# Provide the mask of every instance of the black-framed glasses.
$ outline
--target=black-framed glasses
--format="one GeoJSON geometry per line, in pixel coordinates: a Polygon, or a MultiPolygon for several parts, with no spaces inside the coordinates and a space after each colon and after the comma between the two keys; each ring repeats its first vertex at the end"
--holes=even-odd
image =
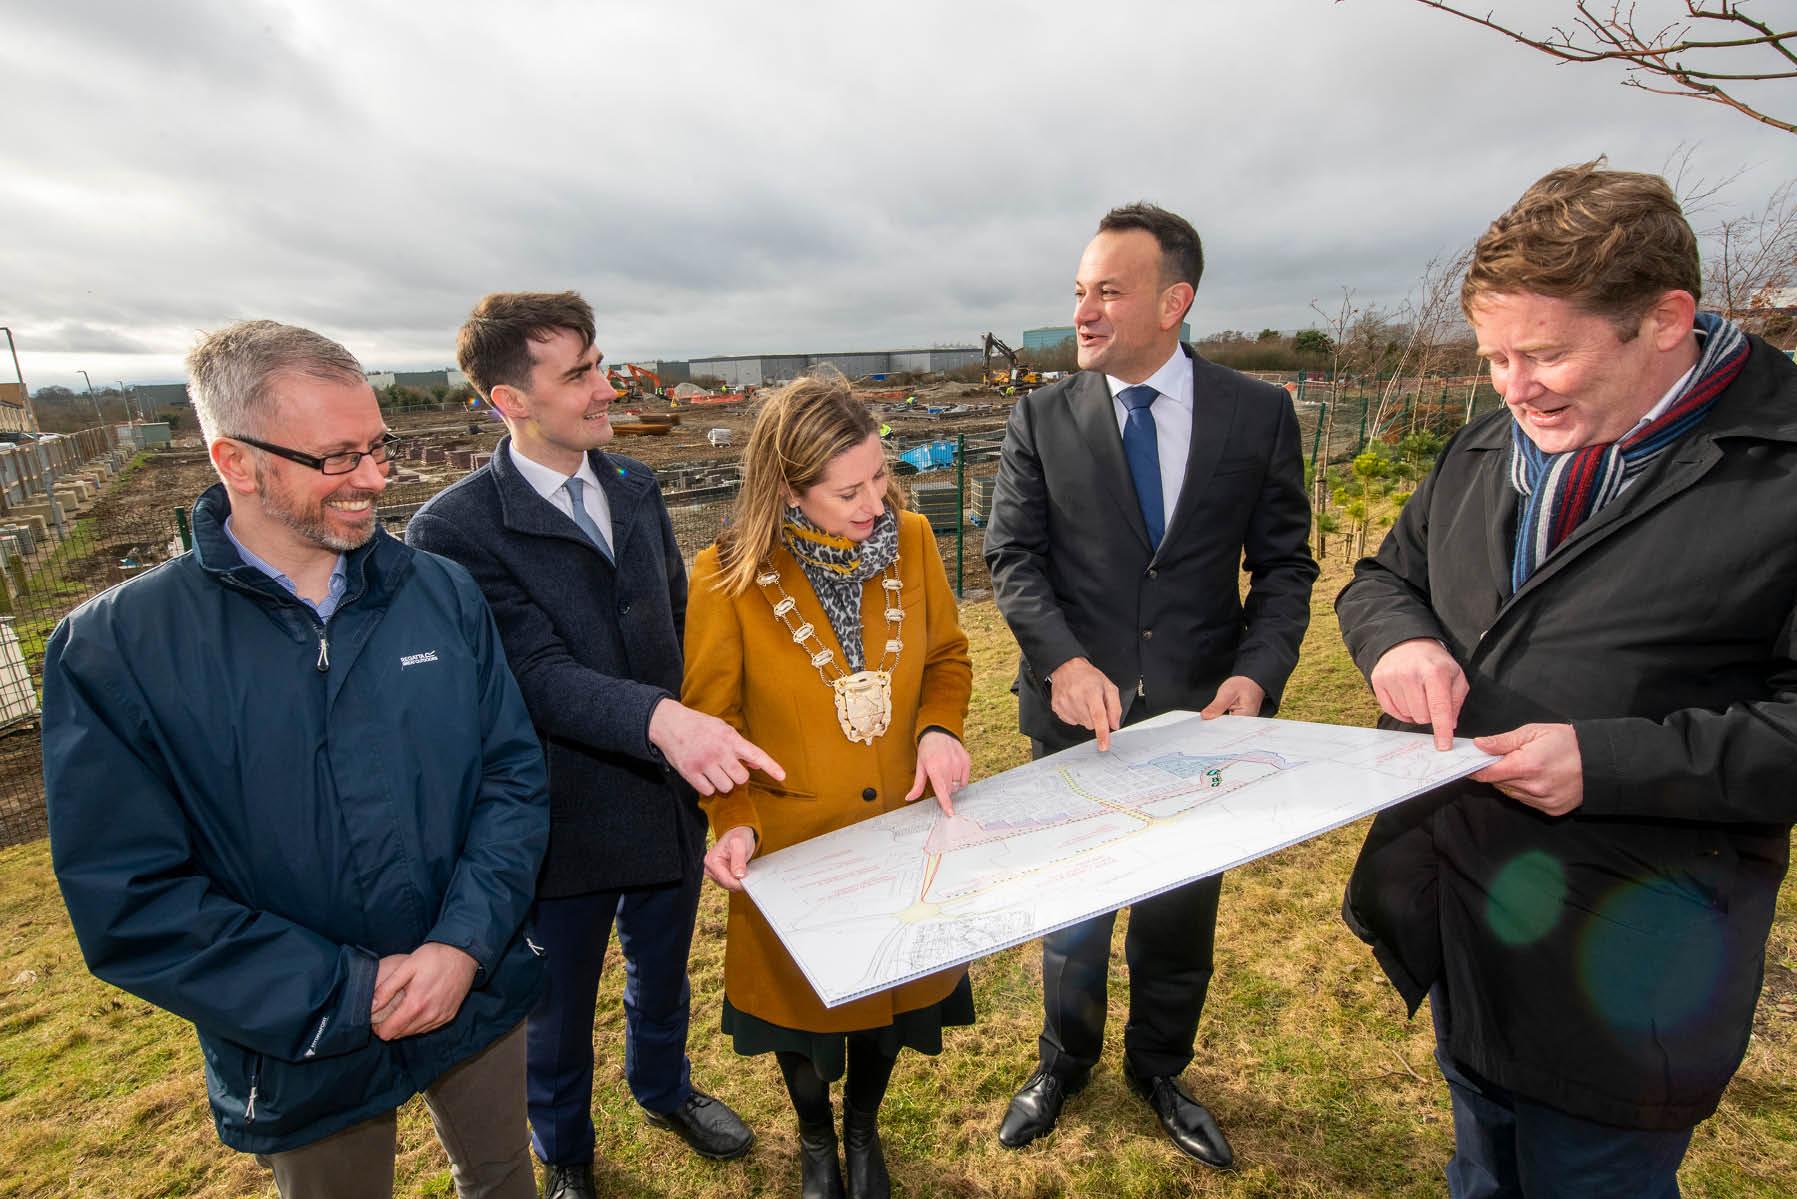
{"type": "Polygon", "coordinates": [[[279,445],[240,435],[232,435],[233,439],[318,471],[326,475],[340,475],[354,472],[365,455],[379,465],[385,465],[402,439],[389,431],[372,449],[365,451],[348,451],[320,457],[279,445]]]}

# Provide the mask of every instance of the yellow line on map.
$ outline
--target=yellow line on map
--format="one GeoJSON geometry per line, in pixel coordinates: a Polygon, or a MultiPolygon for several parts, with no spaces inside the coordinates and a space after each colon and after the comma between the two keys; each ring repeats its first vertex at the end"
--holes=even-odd
{"type": "Polygon", "coordinates": [[[1145,824],[1151,825],[1157,822],[1156,818],[1117,803],[1089,793],[1077,784],[1065,768],[1059,768],[1056,772],[1073,793],[1089,801],[1122,814],[1141,820],[1145,824]]]}
{"type": "MultiPolygon", "coordinates": [[[[926,897],[934,882],[941,860],[941,852],[925,854],[928,860],[917,901],[905,912],[915,919],[926,906],[937,912],[951,904],[961,904],[1022,878],[1049,870],[1062,868],[1068,861],[1094,851],[1097,847],[1088,846],[1074,852],[1066,859],[1016,871],[985,886],[968,891],[952,900],[929,902],[926,897]]],[[[1063,767],[1055,772],[1073,793],[1100,806],[1137,819],[1146,827],[1158,823],[1157,819],[1087,793],[1073,781],[1063,767]]],[[[1120,835],[1124,837],[1137,835],[1132,832],[1120,835]]],[[[1105,848],[1109,848],[1115,842],[1106,842],[1105,848]]]]}

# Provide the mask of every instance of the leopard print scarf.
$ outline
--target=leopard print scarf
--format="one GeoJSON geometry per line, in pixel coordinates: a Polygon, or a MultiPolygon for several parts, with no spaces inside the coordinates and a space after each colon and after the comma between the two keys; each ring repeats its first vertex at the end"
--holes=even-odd
{"type": "Polygon", "coordinates": [[[848,661],[847,668],[851,674],[865,669],[866,660],[861,615],[863,584],[878,576],[898,557],[898,525],[889,508],[876,521],[872,533],[860,543],[829,535],[808,520],[798,508],[789,506],[782,530],[783,543],[797,560],[821,603],[848,661]]]}

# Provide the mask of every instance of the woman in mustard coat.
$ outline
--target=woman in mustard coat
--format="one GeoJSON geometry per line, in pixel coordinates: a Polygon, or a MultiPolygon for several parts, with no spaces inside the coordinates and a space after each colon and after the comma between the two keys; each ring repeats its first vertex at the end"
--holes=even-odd
{"type": "Polygon", "coordinates": [[[967,642],[927,520],[903,509],[903,495],[889,471],[873,417],[839,378],[803,378],[767,400],[747,443],[736,515],[720,541],[700,554],[694,565],[686,620],[684,704],[728,721],[784,768],[783,780],[758,771],[743,784],[703,800],[716,842],[704,861],[708,876],[730,892],[723,1025],[742,1055],[774,1052],[797,1114],[806,1199],[835,1199],[845,1194],[828,1084],[844,1076],[843,1138],[849,1196],[882,1199],[890,1190],[876,1125],[877,1111],[900,1048],[939,1053],[943,1026],[971,1024],[974,1006],[964,967],[950,970],[827,1010],[741,886],[749,859],[900,807],[932,791],[947,811],[955,789],[967,783],[971,762],[960,740],[972,684],[967,642]]]}

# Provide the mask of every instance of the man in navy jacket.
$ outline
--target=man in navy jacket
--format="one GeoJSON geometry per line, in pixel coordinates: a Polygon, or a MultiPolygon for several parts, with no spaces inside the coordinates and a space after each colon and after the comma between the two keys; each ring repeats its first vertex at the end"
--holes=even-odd
{"type": "Polygon", "coordinates": [[[527,1196],[534,1190],[524,1141],[522,1021],[541,990],[541,967],[524,927],[549,828],[542,755],[483,598],[462,568],[405,546],[375,527],[373,502],[385,485],[388,439],[372,390],[347,350],[308,330],[257,320],[207,336],[188,359],[195,406],[220,480],[194,505],[194,550],[80,607],[56,631],[46,652],[43,748],[53,862],[83,953],[95,975],[195,1023],[219,1137],[271,1166],[282,1195],[385,1196],[392,1190],[397,1105],[423,1090],[464,1195],[527,1196]]]}
{"type": "Polygon", "coordinates": [[[686,1045],[690,1002],[686,969],[701,883],[704,823],[693,796],[746,782],[749,767],[780,769],[725,723],[679,704],[687,577],[654,476],[640,462],[601,451],[612,435],[608,410],[614,394],[601,367],[591,308],[577,294],[497,293],[483,298],[459,333],[457,362],[508,426],[491,462],[425,504],[408,525],[408,542],[466,565],[492,604],[506,651],[546,750],[551,780],[552,836],[538,890],[535,929],[549,961],[549,991],[529,1022],[529,1107],[535,1149],[548,1168],[545,1194],[579,1199],[594,1192],[592,1102],[594,1002],[613,923],[627,964],[625,1072],[648,1121],[682,1135],[702,1157],[733,1158],[747,1152],[754,1137],[729,1108],[691,1085],[686,1045]]]}

